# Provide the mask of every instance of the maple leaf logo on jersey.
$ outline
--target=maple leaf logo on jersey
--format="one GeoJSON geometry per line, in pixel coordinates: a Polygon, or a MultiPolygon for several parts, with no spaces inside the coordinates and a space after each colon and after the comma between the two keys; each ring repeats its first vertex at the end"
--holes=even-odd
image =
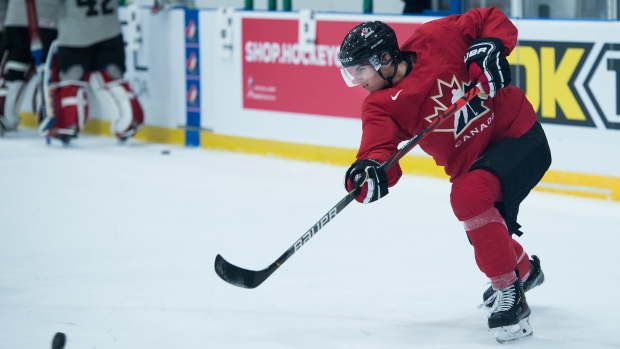
{"type": "MultiPolygon", "coordinates": [[[[453,74],[451,82],[447,82],[440,79],[437,80],[438,94],[430,98],[437,104],[434,108],[434,113],[426,117],[425,120],[430,123],[452,104],[461,97],[474,86],[471,82],[459,82],[457,78],[453,74]]],[[[455,140],[468,128],[471,123],[491,111],[480,98],[476,97],[467,104],[456,112],[454,116],[454,123],[452,128],[438,128],[433,132],[453,132],[455,140]]]]}

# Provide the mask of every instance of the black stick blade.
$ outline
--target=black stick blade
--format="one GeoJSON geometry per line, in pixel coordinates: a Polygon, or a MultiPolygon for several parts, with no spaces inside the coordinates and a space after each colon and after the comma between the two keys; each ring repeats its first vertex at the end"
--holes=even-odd
{"type": "Polygon", "coordinates": [[[218,254],[215,260],[215,271],[218,276],[225,281],[235,286],[252,289],[258,286],[270,275],[269,268],[261,271],[254,271],[241,268],[234,265],[226,261],[222,256],[218,254]]]}

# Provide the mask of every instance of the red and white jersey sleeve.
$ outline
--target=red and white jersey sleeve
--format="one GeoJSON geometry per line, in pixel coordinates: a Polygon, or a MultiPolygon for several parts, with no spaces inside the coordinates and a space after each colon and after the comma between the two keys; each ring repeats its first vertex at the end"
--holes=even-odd
{"type": "Polygon", "coordinates": [[[61,0],[62,7],[58,15],[58,43],[60,46],[73,47],[86,47],[117,36],[121,33],[121,25],[118,16],[118,1],[93,0],[89,1],[61,0]]]}
{"type": "MultiPolygon", "coordinates": [[[[401,47],[402,52],[415,52],[417,58],[412,72],[389,88],[372,93],[363,101],[362,114],[363,133],[357,159],[368,158],[383,162],[396,151],[399,143],[409,139],[427,127],[445,110],[473,86],[464,64],[464,56],[472,41],[479,37],[497,37],[506,45],[506,54],[510,53],[516,44],[517,29],[501,11],[492,8],[471,10],[462,15],[455,15],[428,22],[418,28],[414,33],[401,47]]],[[[472,164],[489,145],[501,139],[521,137],[536,121],[535,111],[520,89],[510,86],[500,90],[494,98],[485,100],[475,98],[453,116],[443,122],[437,129],[420,141],[419,145],[453,179],[469,170],[472,164]]],[[[394,185],[401,176],[401,169],[396,166],[388,171],[389,185],[394,185]]]]}

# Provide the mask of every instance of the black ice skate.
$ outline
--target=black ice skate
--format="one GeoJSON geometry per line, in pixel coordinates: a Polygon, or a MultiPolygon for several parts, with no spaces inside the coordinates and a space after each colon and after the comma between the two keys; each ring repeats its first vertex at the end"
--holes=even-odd
{"type": "MultiPolygon", "coordinates": [[[[535,255],[532,255],[532,259],[530,261],[530,274],[526,281],[523,282],[523,287],[525,293],[532,289],[538,286],[544,282],[544,274],[542,271],[539,258],[535,255]]],[[[493,306],[493,302],[495,298],[496,292],[491,286],[483,293],[483,304],[488,307],[493,306]]]]}
{"type": "Polygon", "coordinates": [[[530,310],[526,300],[521,280],[517,279],[513,285],[496,291],[496,297],[488,321],[489,329],[494,332],[496,340],[500,343],[510,342],[526,338],[532,335],[533,331],[529,323],[530,310]]]}

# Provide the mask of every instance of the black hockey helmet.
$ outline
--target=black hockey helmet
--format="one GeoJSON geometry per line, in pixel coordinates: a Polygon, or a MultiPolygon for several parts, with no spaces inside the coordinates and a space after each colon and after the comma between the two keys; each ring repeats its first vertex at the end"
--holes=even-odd
{"type": "Polygon", "coordinates": [[[396,35],[393,29],[386,24],[380,21],[371,21],[362,23],[353,28],[345,37],[340,47],[339,60],[343,69],[362,64],[370,64],[377,72],[382,65],[387,65],[393,61],[397,62],[401,54],[398,44],[396,35]],[[380,61],[385,53],[390,54],[391,60],[384,62],[380,61]]]}

